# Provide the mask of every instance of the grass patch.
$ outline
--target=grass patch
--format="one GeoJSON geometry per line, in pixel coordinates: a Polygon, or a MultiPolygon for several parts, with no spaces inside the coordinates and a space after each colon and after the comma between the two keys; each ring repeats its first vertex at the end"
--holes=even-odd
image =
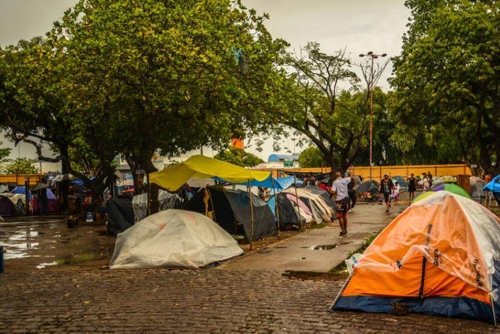
{"type": "Polygon", "coordinates": [[[309,227],[311,229],[320,229],[325,227],[326,226],[328,225],[325,223],[318,223],[320,224],[315,224],[309,227]]]}
{"type": "MultiPolygon", "coordinates": [[[[364,252],[378,235],[379,235],[382,230],[382,229],[376,233],[365,239],[365,240],[358,249],[355,250],[348,253],[346,259],[348,259],[353,255],[357,253],[363,254],[364,252]]],[[[347,272],[347,266],[344,260],[340,264],[330,270],[329,273],[334,274],[342,274],[347,272]]]]}
{"type": "Polygon", "coordinates": [[[56,260],[56,264],[60,265],[79,264],[90,261],[101,259],[101,256],[95,253],[83,253],[81,254],[75,254],[75,255],[56,260]]]}

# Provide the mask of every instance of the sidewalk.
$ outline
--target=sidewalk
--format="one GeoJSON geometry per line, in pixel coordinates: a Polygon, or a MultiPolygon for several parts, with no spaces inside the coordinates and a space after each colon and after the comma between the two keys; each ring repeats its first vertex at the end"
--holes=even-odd
{"type": "Polygon", "coordinates": [[[368,237],[380,231],[400,213],[407,208],[407,204],[402,203],[392,206],[389,214],[385,214],[385,205],[358,203],[353,212],[348,214],[348,234],[344,237],[339,237],[340,228],[337,221],[330,225],[320,229],[310,229],[293,237],[278,242],[262,250],[257,251],[223,264],[217,269],[252,270],[302,271],[326,273],[344,261],[349,253],[358,249],[368,237]]]}

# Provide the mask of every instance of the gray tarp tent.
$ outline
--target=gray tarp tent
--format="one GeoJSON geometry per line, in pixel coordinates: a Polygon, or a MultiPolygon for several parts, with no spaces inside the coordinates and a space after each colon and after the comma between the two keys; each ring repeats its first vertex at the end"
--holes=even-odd
{"type": "Polygon", "coordinates": [[[142,220],[124,232],[119,234],[117,239],[114,253],[110,265],[110,269],[145,268],[159,267],[176,268],[199,268],[243,254],[243,250],[238,245],[236,240],[206,216],[195,212],[174,209],[170,209],[152,215],[142,220]]]}
{"type": "Polygon", "coordinates": [[[271,211],[266,202],[260,199],[259,197],[252,193],[252,207],[251,209],[249,193],[244,191],[238,190],[227,189],[223,187],[210,187],[202,190],[195,195],[184,207],[184,209],[197,212],[204,214],[206,209],[204,200],[205,191],[209,191],[210,197],[208,201],[208,211],[212,211],[213,220],[219,224],[224,230],[231,234],[238,234],[242,231],[246,238],[247,242],[264,238],[277,234],[277,227],[274,220],[274,216],[271,211]],[[252,214],[251,210],[253,210],[254,225],[252,230],[252,214]]]}

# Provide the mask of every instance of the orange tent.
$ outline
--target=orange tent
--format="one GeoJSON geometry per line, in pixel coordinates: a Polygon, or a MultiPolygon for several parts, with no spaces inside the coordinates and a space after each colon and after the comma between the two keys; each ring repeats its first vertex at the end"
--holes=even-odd
{"type": "Polygon", "coordinates": [[[439,191],[410,206],[386,227],[371,244],[354,267],[352,275],[331,308],[335,310],[349,310],[390,313],[397,309],[403,309],[407,312],[423,313],[443,316],[471,318],[496,323],[496,319],[500,314],[500,300],[496,298],[500,284],[500,218],[475,201],[444,191],[439,191]]]}

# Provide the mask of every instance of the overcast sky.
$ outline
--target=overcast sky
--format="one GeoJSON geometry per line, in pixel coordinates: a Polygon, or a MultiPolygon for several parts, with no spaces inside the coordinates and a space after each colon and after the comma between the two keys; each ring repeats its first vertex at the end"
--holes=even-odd
{"type": "MultiPolygon", "coordinates": [[[[411,12],[404,6],[404,0],[288,0],[242,0],[248,8],[254,8],[260,13],[264,12],[270,14],[270,19],[266,25],[274,38],[284,38],[297,51],[309,42],[319,42],[324,53],[331,53],[345,48],[354,63],[360,63],[359,54],[372,51],[378,54],[385,53],[390,57],[399,55],[402,43],[402,36],[407,30],[406,25],[411,12]]],[[[22,39],[30,39],[36,36],[42,36],[51,29],[53,22],[62,18],[64,11],[75,4],[77,0],[0,0],[0,46],[4,47],[11,44],[15,44],[22,39]]],[[[389,66],[378,84],[386,91],[390,88],[386,80],[392,71],[389,66]]],[[[269,148],[263,153],[257,153],[262,159],[267,160],[268,155],[272,153],[269,148]]]]}

